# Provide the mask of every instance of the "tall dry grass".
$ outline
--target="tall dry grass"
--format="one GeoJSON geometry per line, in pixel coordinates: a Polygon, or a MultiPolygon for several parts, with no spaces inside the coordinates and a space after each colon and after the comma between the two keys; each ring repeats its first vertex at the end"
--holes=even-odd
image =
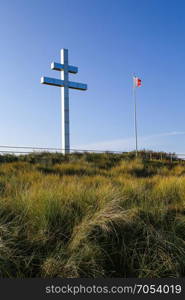
{"type": "Polygon", "coordinates": [[[181,277],[185,275],[185,167],[182,162],[172,164],[167,161],[148,161],[141,159],[135,159],[108,154],[98,155],[85,154],[81,155],[74,154],[65,158],[56,155],[43,157],[35,155],[30,157],[15,159],[11,158],[9,162],[0,163],[0,277],[88,277],[181,277]]]}

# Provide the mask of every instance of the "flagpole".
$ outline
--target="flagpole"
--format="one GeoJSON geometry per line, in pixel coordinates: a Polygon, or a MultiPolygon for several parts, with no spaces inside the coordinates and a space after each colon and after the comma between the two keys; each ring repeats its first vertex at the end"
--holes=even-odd
{"type": "Polygon", "coordinates": [[[133,86],[133,92],[134,108],[134,118],[135,134],[135,144],[136,158],[138,155],[138,144],[137,129],[137,111],[136,96],[136,86],[135,81],[135,77],[134,75],[133,86]]]}

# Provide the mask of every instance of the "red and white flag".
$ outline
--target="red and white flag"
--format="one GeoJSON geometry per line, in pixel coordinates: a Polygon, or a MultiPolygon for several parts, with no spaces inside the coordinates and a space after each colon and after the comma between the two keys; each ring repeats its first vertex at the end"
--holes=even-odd
{"type": "Polygon", "coordinates": [[[141,79],[137,77],[133,77],[133,83],[134,87],[140,87],[141,85],[141,79]]]}

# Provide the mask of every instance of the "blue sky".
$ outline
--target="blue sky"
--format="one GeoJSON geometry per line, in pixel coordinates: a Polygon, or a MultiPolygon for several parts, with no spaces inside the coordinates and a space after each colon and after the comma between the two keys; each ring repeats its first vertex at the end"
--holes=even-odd
{"type": "Polygon", "coordinates": [[[185,2],[181,0],[139,0],[56,0],[52,1],[44,0],[8,0],[1,2],[0,17],[0,36],[1,40],[0,55],[0,99],[1,103],[0,118],[0,145],[55,147],[61,147],[60,126],[60,88],[40,85],[40,76],[46,76],[59,78],[59,72],[50,70],[51,61],[60,62],[60,48],[69,48],[69,63],[79,67],[79,73],[70,75],[71,80],[88,84],[88,91],[84,92],[80,91],[70,90],[70,114],[71,148],[83,149],[116,150],[134,150],[134,118],[132,92],[132,74],[136,73],[143,81],[143,86],[137,89],[139,148],[185,153],[185,122],[184,118],[185,104],[185,2]]]}

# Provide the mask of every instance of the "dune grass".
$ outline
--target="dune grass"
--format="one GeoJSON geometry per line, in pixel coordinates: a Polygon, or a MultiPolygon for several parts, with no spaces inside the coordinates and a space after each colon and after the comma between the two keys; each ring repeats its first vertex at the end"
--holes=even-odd
{"type": "Polygon", "coordinates": [[[48,154],[44,153],[18,157],[8,156],[8,161],[1,157],[0,170],[0,277],[16,278],[35,277],[110,277],[146,277],[150,278],[159,277],[185,277],[185,166],[183,162],[176,162],[171,163],[168,157],[163,161],[155,160],[149,161],[145,158],[135,159],[132,155],[128,156],[105,153],[106,154],[72,154],[65,157],[60,154],[48,154]]]}

